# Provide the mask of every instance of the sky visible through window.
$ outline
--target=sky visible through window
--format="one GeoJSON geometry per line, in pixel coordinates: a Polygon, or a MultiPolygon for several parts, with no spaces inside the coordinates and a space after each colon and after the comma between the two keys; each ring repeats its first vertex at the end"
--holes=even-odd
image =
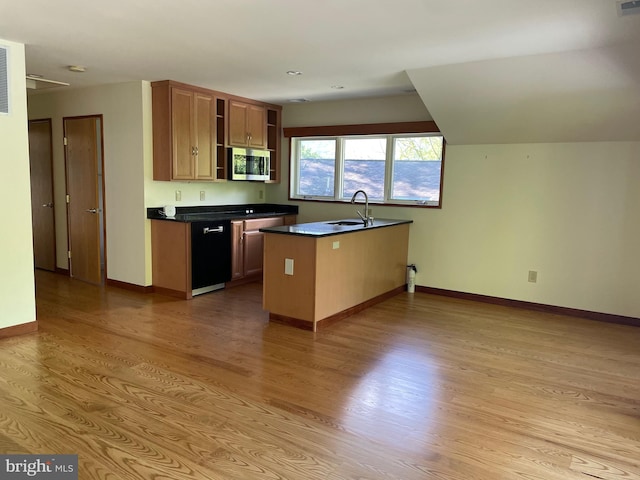
{"type": "MultiPolygon", "coordinates": [[[[443,140],[441,136],[396,137],[392,139],[393,151],[391,178],[387,179],[389,186],[389,198],[385,199],[385,181],[388,141],[385,136],[366,138],[345,138],[343,145],[343,171],[341,176],[343,196],[348,199],[358,188],[367,191],[370,199],[380,201],[421,201],[438,202],[440,193],[441,161],[443,140]]],[[[305,196],[335,197],[336,139],[330,139],[300,139],[299,180],[298,194],[305,196]]]]}

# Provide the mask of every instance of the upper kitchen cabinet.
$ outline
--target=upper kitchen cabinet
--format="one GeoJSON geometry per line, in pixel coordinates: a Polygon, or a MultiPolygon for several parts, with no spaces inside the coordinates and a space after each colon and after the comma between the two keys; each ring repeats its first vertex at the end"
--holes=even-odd
{"type": "Polygon", "coordinates": [[[230,100],[228,110],[228,145],[238,147],[263,148],[267,148],[267,127],[266,110],[264,106],[241,102],[236,100],[230,100]]]}
{"type": "Polygon", "coordinates": [[[269,151],[270,167],[268,183],[280,182],[281,106],[267,103],[169,80],[151,82],[152,98],[154,180],[201,181],[226,181],[228,170],[227,147],[255,148],[269,151]]]}
{"type": "Polygon", "coordinates": [[[154,159],[154,180],[192,180],[213,181],[226,179],[226,164],[224,152],[224,129],[225,99],[216,97],[215,92],[170,81],[152,82],[152,107],[154,159]]]}
{"type": "Polygon", "coordinates": [[[269,179],[265,183],[280,183],[280,160],[281,124],[282,108],[276,105],[261,103],[256,101],[252,103],[244,101],[241,97],[233,97],[228,100],[227,121],[227,145],[233,147],[242,147],[269,150],[270,164],[269,179]]]}

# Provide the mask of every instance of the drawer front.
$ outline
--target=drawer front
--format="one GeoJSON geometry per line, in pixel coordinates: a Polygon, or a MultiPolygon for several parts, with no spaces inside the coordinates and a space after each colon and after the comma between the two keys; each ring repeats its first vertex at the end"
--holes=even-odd
{"type": "Polygon", "coordinates": [[[269,218],[264,218],[244,220],[244,231],[259,230],[260,228],[264,228],[284,225],[284,217],[271,217],[269,218]]]}

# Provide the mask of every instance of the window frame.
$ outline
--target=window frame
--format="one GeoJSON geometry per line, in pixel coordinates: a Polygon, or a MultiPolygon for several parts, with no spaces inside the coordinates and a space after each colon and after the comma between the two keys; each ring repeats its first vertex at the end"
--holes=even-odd
{"type": "Polygon", "coordinates": [[[331,203],[348,203],[351,197],[345,198],[343,189],[344,175],[344,160],[342,150],[345,138],[365,138],[386,137],[387,141],[385,164],[385,183],[383,187],[383,200],[370,200],[370,203],[388,206],[393,206],[442,209],[443,200],[443,186],[446,145],[446,141],[436,124],[431,120],[421,122],[409,122],[373,124],[324,126],[312,127],[290,127],[283,130],[284,136],[289,139],[289,201],[307,201],[331,203]],[[443,137],[439,186],[439,197],[438,201],[392,199],[391,195],[393,180],[395,138],[425,136],[431,136],[443,137]],[[300,177],[299,172],[299,145],[294,139],[312,140],[317,139],[336,139],[336,156],[334,175],[334,194],[330,196],[302,195],[295,195],[299,188],[300,177]]]}

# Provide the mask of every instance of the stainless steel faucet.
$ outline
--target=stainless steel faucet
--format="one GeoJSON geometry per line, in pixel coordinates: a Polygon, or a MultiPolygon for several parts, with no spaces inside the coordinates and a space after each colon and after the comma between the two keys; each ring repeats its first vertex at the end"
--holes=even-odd
{"type": "Polygon", "coordinates": [[[371,216],[371,212],[369,208],[368,201],[368,197],[367,193],[363,190],[357,190],[353,195],[351,199],[351,203],[354,204],[357,196],[360,192],[364,195],[365,201],[365,206],[364,215],[357,209],[357,213],[363,221],[365,227],[368,226],[373,225],[373,217],[371,216]]]}

